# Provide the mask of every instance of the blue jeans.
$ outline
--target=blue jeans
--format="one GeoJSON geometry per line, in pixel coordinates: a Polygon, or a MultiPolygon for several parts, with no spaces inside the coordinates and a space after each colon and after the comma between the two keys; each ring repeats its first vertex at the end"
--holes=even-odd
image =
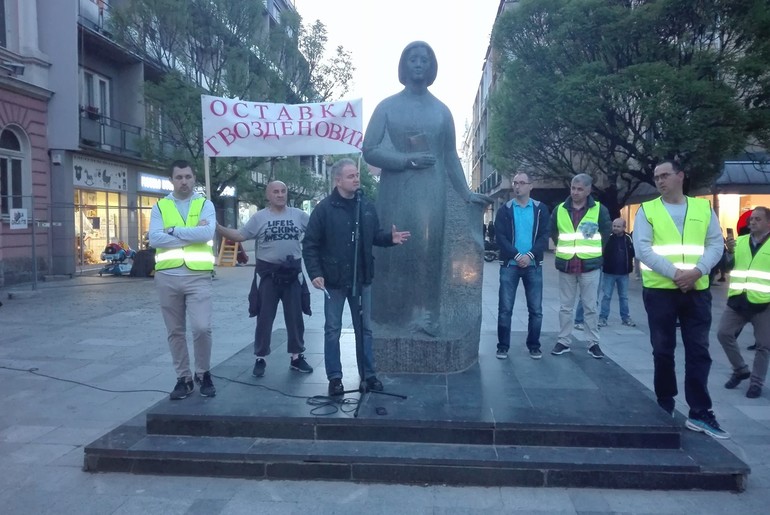
{"type": "Polygon", "coordinates": [[[366,285],[362,287],[362,315],[359,321],[357,299],[351,295],[348,289],[328,289],[330,299],[325,297],[324,311],[325,315],[324,338],[324,356],[326,372],[328,380],[343,377],[340,348],[340,339],[342,327],[342,316],[346,299],[350,309],[356,339],[361,337],[363,324],[363,356],[357,356],[357,362],[361,362],[364,370],[362,380],[375,376],[371,323],[371,286],[366,285]]]}
{"type": "Polygon", "coordinates": [[[622,321],[627,321],[630,317],[628,299],[628,274],[620,275],[608,274],[604,273],[602,280],[603,298],[602,296],[601,305],[599,318],[605,321],[609,318],[610,304],[616,283],[618,291],[620,316],[622,321]]]}
{"type": "Polygon", "coordinates": [[[540,337],[543,317],[542,308],[543,283],[542,266],[531,266],[524,268],[516,266],[501,266],[499,284],[498,329],[498,349],[507,351],[510,346],[511,327],[512,313],[519,281],[523,283],[526,297],[528,313],[528,334],[526,343],[529,350],[540,349],[540,337]]]}

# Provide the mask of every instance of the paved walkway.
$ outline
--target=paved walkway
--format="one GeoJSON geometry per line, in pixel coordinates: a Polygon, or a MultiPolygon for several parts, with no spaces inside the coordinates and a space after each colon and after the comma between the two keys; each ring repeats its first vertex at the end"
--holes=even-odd
{"type": "MultiPolygon", "coordinates": [[[[37,368],[37,373],[89,384],[107,390],[159,390],[134,393],[101,391],[24,372],[0,368],[3,390],[0,408],[0,511],[5,514],[232,514],[249,513],[387,514],[557,513],[764,513],[770,500],[770,393],[766,390],[760,399],[746,400],[743,387],[730,391],[721,387],[731,371],[713,332],[711,387],[717,418],[734,437],[724,444],[753,468],[747,491],[741,494],[701,492],[651,492],[618,490],[498,488],[393,485],[139,476],[123,474],[91,474],[82,472],[83,446],[154,404],[173,386],[174,379],[152,280],[109,276],[83,276],[74,279],[41,284],[34,296],[25,287],[0,289],[0,367],[23,369],[37,368]],[[22,293],[8,300],[8,292],[22,293]]],[[[219,268],[215,282],[214,365],[223,361],[252,342],[254,320],[247,318],[245,300],[254,267],[219,268]]],[[[639,325],[635,328],[621,327],[615,302],[609,326],[601,331],[604,352],[648,387],[652,384],[652,361],[639,282],[632,280],[630,289],[632,315],[639,325]]],[[[497,299],[497,264],[485,264],[482,343],[494,342],[497,299]]],[[[558,323],[558,293],[551,255],[547,256],[544,301],[544,327],[553,330],[558,323]]],[[[322,334],[322,293],[312,292],[313,315],[305,321],[314,334],[322,334]]],[[[278,373],[288,373],[288,357],[276,347],[267,364],[278,373]]],[[[724,306],[726,287],[720,282],[714,289],[714,329],[724,306]]],[[[520,289],[514,313],[515,323],[526,324],[525,302],[520,289]]],[[[510,359],[528,359],[523,342],[518,348],[513,341],[510,359]]],[[[553,341],[543,341],[544,359],[565,359],[549,355],[553,341]]],[[[307,341],[308,347],[318,353],[322,341],[307,341]]],[[[750,342],[750,329],[741,336],[743,348],[750,342]]],[[[485,348],[483,359],[495,359],[485,348]]],[[[280,313],[275,328],[284,327],[280,313]]],[[[577,341],[572,352],[583,350],[577,341]]]]}

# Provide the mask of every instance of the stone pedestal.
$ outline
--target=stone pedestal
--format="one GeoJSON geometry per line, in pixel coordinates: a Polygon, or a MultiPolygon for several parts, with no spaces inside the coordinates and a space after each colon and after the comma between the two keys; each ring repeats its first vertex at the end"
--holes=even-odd
{"type": "MultiPolygon", "coordinates": [[[[455,191],[449,187],[445,193],[444,235],[440,240],[441,251],[432,262],[412,263],[407,267],[381,266],[376,268],[373,290],[373,304],[372,308],[375,363],[378,370],[384,372],[427,373],[442,373],[463,371],[477,361],[480,335],[483,262],[483,247],[481,231],[483,205],[464,202],[455,191]],[[417,273],[417,267],[436,267],[439,280],[423,284],[417,279],[426,275],[417,273]],[[384,301],[397,304],[398,310],[412,314],[407,319],[395,321],[381,315],[393,311],[393,306],[384,305],[384,301]],[[435,300],[430,311],[419,305],[409,309],[426,292],[435,300]],[[399,288],[398,293],[394,294],[393,288],[399,288]]],[[[394,249],[382,249],[377,258],[387,260],[387,253],[394,249]]],[[[397,250],[408,253],[410,241],[397,250]]],[[[421,238],[419,230],[411,229],[413,237],[421,238]]]]}
{"type": "Polygon", "coordinates": [[[466,335],[453,338],[432,338],[427,336],[413,335],[402,336],[382,334],[387,332],[375,330],[374,345],[375,363],[379,372],[388,373],[443,373],[463,371],[476,363],[478,356],[478,348],[480,324],[469,330],[466,335]]]}

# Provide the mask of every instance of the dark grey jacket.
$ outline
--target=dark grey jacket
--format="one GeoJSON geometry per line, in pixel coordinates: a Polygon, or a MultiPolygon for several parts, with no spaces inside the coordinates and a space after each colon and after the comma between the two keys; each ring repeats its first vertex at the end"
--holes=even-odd
{"type": "MultiPolygon", "coordinates": [[[[326,287],[337,289],[350,288],[353,282],[354,249],[353,244],[353,235],[355,224],[355,202],[341,197],[335,187],[330,195],[319,203],[311,214],[302,244],[305,266],[311,280],[323,276],[326,287]]],[[[372,245],[387,247],[393,245],[391,232],[381,230],[374,205],[366,198],[362,196],[360,221],[361,239],[357,279],[364,285],[371,284],[374,273],[374,258],[372,254],[372,245]]]]}

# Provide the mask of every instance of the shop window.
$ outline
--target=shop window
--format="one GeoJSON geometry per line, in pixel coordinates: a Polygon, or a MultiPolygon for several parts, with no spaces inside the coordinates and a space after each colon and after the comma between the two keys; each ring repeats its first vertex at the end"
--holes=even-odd
{"type": "Polygon", "coordinates": [[[11,209],[31,207],[31,181],[29,169],[28,147],[26,138],[24,134],[11,128],[7,128],[0,132],[0,215],[4,218],[8,217],[11,209]]]}
{"type": "Polygon", "coordinates": [[[101,262],[100,254],[108,244],[114,241],[129,241],[126,212],[126,196],[118,193],[102,191],[76,189],[74,198],[75,208],[75,217],[76,249],[79,265],[89,265],[96,264],[101,262]]]}

